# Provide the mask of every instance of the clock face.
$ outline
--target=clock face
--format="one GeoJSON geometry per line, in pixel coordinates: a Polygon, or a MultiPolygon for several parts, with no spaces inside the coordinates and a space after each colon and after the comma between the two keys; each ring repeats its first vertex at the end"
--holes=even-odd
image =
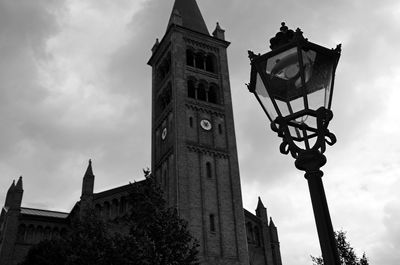
{"type": "Polygon", "coordinates": [[[213,129],[212,128],[211,122],[205,119],[203,120],[201,120],[200,124],[203,129],[208,131],[209,130],[213,129]]]}
{"type": "Polygon", "coordinates": [[[162,140],[166,140],[165,139],[167,135],[167,128],[164,128],[162,131],[162,132],[161,136],[162,140]]]}

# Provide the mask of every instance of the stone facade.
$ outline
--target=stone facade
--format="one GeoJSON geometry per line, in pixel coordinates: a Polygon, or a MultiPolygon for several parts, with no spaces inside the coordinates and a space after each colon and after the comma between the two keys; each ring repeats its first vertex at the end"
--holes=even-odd
{"type": "MultiPolygon", "coordinates": [[[[177,209],[181,217],[188,221],[190,232],[200,241],[199,256],[201,265],[281,265],[281,261],[277,229],[272,221],[268,219],[267,211],[259,198],[255,215],[243,208],[229,78],[227,51],[229,44],[225,39],[225,32],[218,23],[214,32],[210,35],[195,0],[176,0],[171,15],[167,30],[161,41],[157,40],[152,49],[152,55],[148,63],[152,68],[152,173],[163,189],[168,205],[177,209]]],[[[79,216],[84,209],[92,206],[98,215],[108,222],[110,231],[127,233],[127,213],[130,207],[127,203],[129,185],[97,193],[93,192],[94,178],[91,161],[89,163],[83,181],[81,198],[69,213],[64,213],[21,207],[23,190],[21,178],[10,186],[0,217],[0,265],[15,265],[25,256],[29,248],[41,240],[65,235],[72,217],[79,216]]]]}

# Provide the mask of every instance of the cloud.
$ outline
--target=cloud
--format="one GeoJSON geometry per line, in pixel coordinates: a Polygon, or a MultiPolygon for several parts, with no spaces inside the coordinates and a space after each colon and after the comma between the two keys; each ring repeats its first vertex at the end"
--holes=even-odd
{"type": "MultiPolygon", "coordinates": [[[[245,4],[238,0],[197,0],[211,33],[217,20],[226,31],[226,39],[232,42],[228,50],[231,87],[243,191],[244,205],[253,212],[259,194],[279,229],[283,259],[286,264],[310,264],[309,254],[318,255],[319,249],[307,185],[302,172],[295,169],[292,158],[279,153],[280,139],[270,129],[267,119],[244,85],[249,79],[248,49],[263,53],[269,50],[269,40],[278,30],[283,20],[292,28],[300,27],[310,40],[332,48],[339,42],[343,42],[343,52],[338,67],[333,105],[334,117],[330,127],[338,138],[338,143],[327,150],[328,163],[324,168],[324,182],[335,227],[346,229],[358,254],[365,250],[375,264],[398,264],[398,257],[388,250],[398,246],[397,238],[398,182],[400,149],[396,142],[400,129],[397,123],[400,77],[398,43],[400,5],[394,0],[374,1],[251,1],[245,4]]],[[[74,0],[56,1],[44,0],[28,1],[0,0],[0,115],[2,136],[0,140],[0,201],[4,199],[5,192],[14,178],[23,173],[25,187],[24,202],[28,206],[68,211],[80,195],[81,179],[87,165],[87,159],[92,158],[96,181],[95,190],[101,190],[125,184],[135,178],[141,178],[141,168],[150,165],[151,69],[147,64],[155,39],[163,37],[173,2],[164,0],[120,1],[97,0],[85,1],[74,0]]]]}

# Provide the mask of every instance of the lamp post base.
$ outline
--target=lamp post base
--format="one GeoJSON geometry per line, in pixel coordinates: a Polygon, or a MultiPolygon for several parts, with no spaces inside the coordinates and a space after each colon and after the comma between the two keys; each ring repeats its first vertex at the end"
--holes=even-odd
{"type": "Polygon", "coordinates": [[[333,228],[330,216],[327,202],[322,181],[323,172],[319,169],[326,163],[326,157],[318,151],[314,150],[301,152],[295,162],[296,167],[301,170],[305,171],[305,178],[307,179],[316,223],[324,265],[340,265],[340,261],[339,257],[333,228]]]}

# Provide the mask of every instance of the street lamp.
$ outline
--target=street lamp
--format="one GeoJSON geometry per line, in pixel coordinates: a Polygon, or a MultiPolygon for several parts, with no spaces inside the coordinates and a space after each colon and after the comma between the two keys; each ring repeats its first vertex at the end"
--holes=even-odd
{"type": "Polygon", "coordinates": [[[326,149],[326,144],[333,145],[336,141],[336,137],[328,129],[328,125],[333,116],[331,108],[335,72],[341,52],[341,44],[334,49],[329,49],[308,41],[303,35],[300,29],[294,31],[289,29],[283,22],[280,31],[270,41],[271,52],[261,55],[249,51],[249,56],[251,63],[251,71],[249,91],[254,94],[271,123],[271,129],[277,133],[282,139],[280,150],[283,154],[291,154],[295,159],[295,166],[299,169],[305,171],[305,177],[308,182],[321,249],[325,265],[340,265],[338,253],[332,225],[321,177],[323,173],[320,169],[326,162],[326,158],[323,154],[326,149]]]}

